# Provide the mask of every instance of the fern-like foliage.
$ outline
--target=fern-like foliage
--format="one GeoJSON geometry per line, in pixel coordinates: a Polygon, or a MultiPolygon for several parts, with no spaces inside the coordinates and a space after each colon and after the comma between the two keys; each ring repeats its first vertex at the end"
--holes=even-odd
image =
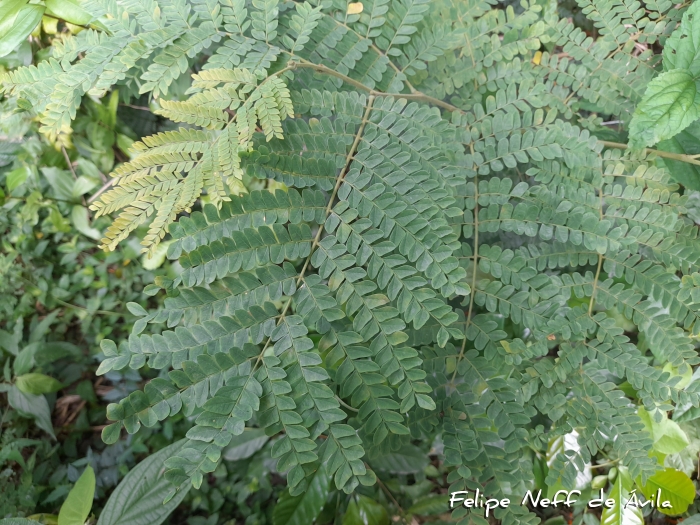
{"type": "MultiPolygon", "coordinates": [[[[275,0],[176,2],[93,0],[88,7],[105,22],[105,32],[86,31],[62,43],[47,62],[7,75],[4,89],[33,103],[48,134],[61,133],[84,93],[99,94],[114,84],[128,92],[152,93],[160,113],[184,127],[142,139],[134,159],[116,169],[114,186],[94,205],[99,215],[120,212],[102,243],[110,248],[149,220],[144,247],[152,250],[169,230],[168,256],[183,267],[175,282],[161,282],[168,296],[162,309],[143,314],[128,342],[104,342],[101,372],[147,365],[164,373],[110,408],[104,440],[116,441],[123,426],[130,434],[180,412],[194,419],[186,445],[166,464],[173,489],[213,471],[230,440],[252,424],[277,437],[271,450],[294,495],[303,492],[321,462],[336,487],[347,492],[373,483],[372,458],[416,439],[442,435],[451,491],[478,488],[492,496],[522,494],[533,478],[530,452],[576,431],[580,451],[552,460],[549,480],[572,480],[600,450],[621,463],[634,478],[648,479],[659,466],[649,454],[652,442],[633,404],[642,403],[648,411],[700,404],[699,382],[682,388],[680,378],[699,362],[695,339],[700,330],[700,245],[697,226],[687,217],[687,200],[654,155],[606,150],[595,134],[594,111],[627,121],[655,70],[650,50],[632,53],[636,43],[663,40],[680,18],[669,3],[647,3],[648,18],[637,1],[581,0],[579,6],[601,34],[596,40],[533,1],[500,10],[483,1],[373,0],[358,14],[348,14],[346,2],[279,3],[275,0]],[[274,182],[277,190],[229,196],[226,182],[244,175],[274,182]],[[164,94],[197,59],[186,96],[172,101],[164,94]],[[624,332],[628,322],[640,332],[633,341],[624,332]]],[[[535,516],[513,506],[496,515],[506,523],[529,523],[535,516]]]]}

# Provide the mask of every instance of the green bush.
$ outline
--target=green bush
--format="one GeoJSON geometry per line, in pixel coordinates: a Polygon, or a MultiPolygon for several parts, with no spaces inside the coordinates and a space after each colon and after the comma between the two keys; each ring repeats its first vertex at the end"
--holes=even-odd
{"type": "MultiPolygon", "coordinates": [[[[581,522],[638,523],[661,515],[694,515],[700,398],[697,339],[700,329],[699,153],[697,129],[700,113],[697,3],[578,0],[577,4],[407,0],[280,2],[276,0],[87,0],[63,18],[64,33],[51,39],[50,52],[3,75],[7,100],[36,118],[46,155],[8,153],[7,190],[8,230],[39,224],[29,204],[45,197],[22,189],[30,175],[65,201],[41,205],[53,242],[26,241],[59,252],[66,236],[100,238],[104,255],[76,242],[69,252],[84,266],[83,252],[109,268],[139,236],[145,263],[104,296],[105,280],[72,292],[68,268],[44,277],[55,307],[69,303],[94,321],[88,350],[100,360],[96,375],[120,381],[134,373],[148,381],[108,402],[102,440],[113,447],[145,434],[151,455],[122,480],[100,512],[98,525],[161,523],[174,509],[177,523],[388,523],[390,517],[487,524],[483,509],[449,508],[449,493],[465,490],[515,502],[493,513],[504,524],[570,519],[581,522]],[[576,507],[540,509],[519,504],[527,491],[543,490],[551,499],[559,489],[583,492],[576,507]],[[631,494],[656,495],[660,488],[672,508],[624,509],[631,494]],[[584,503],[604,489],[615,505],[593,514],[584,503]],[[95,321],[97,315],[120,317],[116,326],[95,321]],[[102,170],[111,170],[111,182],[98,181],[102,170]]],[[[33,414],[39,428],[52,433],[51,421],[19,406],[17,391],[40,401],[67,381],[24,376],[17,341],[5,363],[8,401],[17,412],[33,414]]],[[[24,338],[23,326],[6,324],[7,342],[24,338]]],[[[22,273],[10,251],[6,271],[22,273]]],[[[89,516],[89,506],[75,510],[78,524],[89,516]]],[[[22,284],[9,296],[34,293],[22,284]]]]}

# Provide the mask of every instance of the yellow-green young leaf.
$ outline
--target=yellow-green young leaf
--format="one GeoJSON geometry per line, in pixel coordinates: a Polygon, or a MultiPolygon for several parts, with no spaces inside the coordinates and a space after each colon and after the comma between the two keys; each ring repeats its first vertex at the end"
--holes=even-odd
{"type": "Polygon", "coordinates": [[[14,50],[21,42],[25,40],[34,29],[40,21],[45,9],[43,6],[32,4],[23,6],[18,9],[8,13],[2,12],[0,18],[0,57],[6,56],[14,50]]]}
{"type": "Polygon", "coordinates": [[[671,468],[666,468],[665,470],[658,472],[650,478],[644,486],[640,484],[642,492],[647,499],[654,497],[657,503],[657,509],[661,512],[668,515],[679,515],[686,511],[690,504],[694,501],[695,495],[695,487],[693,483],[686,474],[678,470],[671,468]],[[661,503],[665,501],[670,502],[670,508],[664,508],[661,503]],[[660,490],[660,498],[658,495],[660,490]]]}
{"type": "Polygon", "coordinates": [[[641,406],[638,410],[638,414],[644,423],[647,430],[651,434],[654,444],[654,449],[663,454],[673,454],[682,451],[689,443],[688,437],[676,422],[669,419],[664,412],[660,422],[656,422],[652,416],[641,406]]]}
{"type": "Polygon", "coordinates": [[[30,172],[28,167],[23,166],[11,171],[7,174],[6,181],[7,189],[11,192],[26,181],[30,172]]]}
{"type": "Polygon", "coordinates": [[[80,6],[79,2],[71,0],[46,0],[47,13],[70,23],[78,25],[84,25],[88,23],[92,20],[92,16],[80,6]]]}
{"type": "Polygon", "coordinates": [[[621,468],[618,475],[611,492],[607,498],[614,500],[614,505],[612,508],[604,507],[601,517],[601,525],[644,525],[644,519],[640,509],[632,505],[625,505],[628,503],[630,496],[629,492],[632,488],[633,482],[626,469],[621,468]]]}
{"type": "Polygon", "coordinates": [[[58,517],[58,525],[83,525],[89,515],[93,502],[95,487],[95,475],[92,467],[88,465],[83,473],[70,491],[64,503],[61,507],[58,517]]]}
{"type": "Polygon", "coordinates": [[[637,149],[653,145],[660,141],[668,139],[682,131],[700,116],[700,94],[697,89],[696,82],[690,72],[682,69],[676,69],[661,74],[649,83],[643,98],[636,109],[629,127],[630,147],[637,149]]]}
{"type": "Polygon", "coordinates": [[[693,76],[697,76],[700,71],[700,3],[694,1],[684,14],[679,28],[675,30],[666,42],[663,51],[663,62],[664,70],[669,71],[675,69],[684,69],[689,71],[693,76]]]}
{"type": "Polygon", "coordinates": [[[16,385],[22,392],[30,394],[42,394],[55,392],[62,388],[63,385],[55,379],[49,376],[39,373],[27,373],[16,378],[16,385]]]}

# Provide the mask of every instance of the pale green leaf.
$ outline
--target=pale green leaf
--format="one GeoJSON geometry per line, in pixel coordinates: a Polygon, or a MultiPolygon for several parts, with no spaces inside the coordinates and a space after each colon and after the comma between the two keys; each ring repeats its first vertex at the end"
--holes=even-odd
{"type": "Polygon", "coordinates": [[[16,378],[16,386],[23,392],[29,394],[42,394],[56,392],[64,386],[59,381],[49,376],[39,373],[27,373],[16,378]]]}
{"type": "Polygon", "coordinates": [[[0,18],[0,57],[6,56],[16,48],[20,43],[26,39],[40,21],[45,9],[43,6],[32,4],[22,6],[19,10],[7,14],[0,18]]]}
{"type": "Polygon", "coordinates": [[[92,507],[95,490],[95,475],[92,467],[88,465],[69,493],[59,512],[58,519],[58,525],[83,525],[88,517],[92,507]]]}
{"type": "Polygon", "coordinates": [[[46,0],[47,13],[73,24],[80,25],[88,24],[92,19],[92,15],[80,6],[80,2],[69,0],[46,0]]]}

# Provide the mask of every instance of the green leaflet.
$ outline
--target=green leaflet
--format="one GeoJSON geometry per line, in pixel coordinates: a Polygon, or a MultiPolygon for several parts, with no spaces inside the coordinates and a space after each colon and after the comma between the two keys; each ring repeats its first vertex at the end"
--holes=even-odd
{"type": "Polygon", "coordinates": [[[633,118],[630,124],[630,144],[636,148],[653,145],[660,141],[669,139],[685,129],[700,116],[700,97],[694,76],[688,71],[684,69],[674,69],[663,73],[649,83],[642,100],[635,111],[633,118]]]}

